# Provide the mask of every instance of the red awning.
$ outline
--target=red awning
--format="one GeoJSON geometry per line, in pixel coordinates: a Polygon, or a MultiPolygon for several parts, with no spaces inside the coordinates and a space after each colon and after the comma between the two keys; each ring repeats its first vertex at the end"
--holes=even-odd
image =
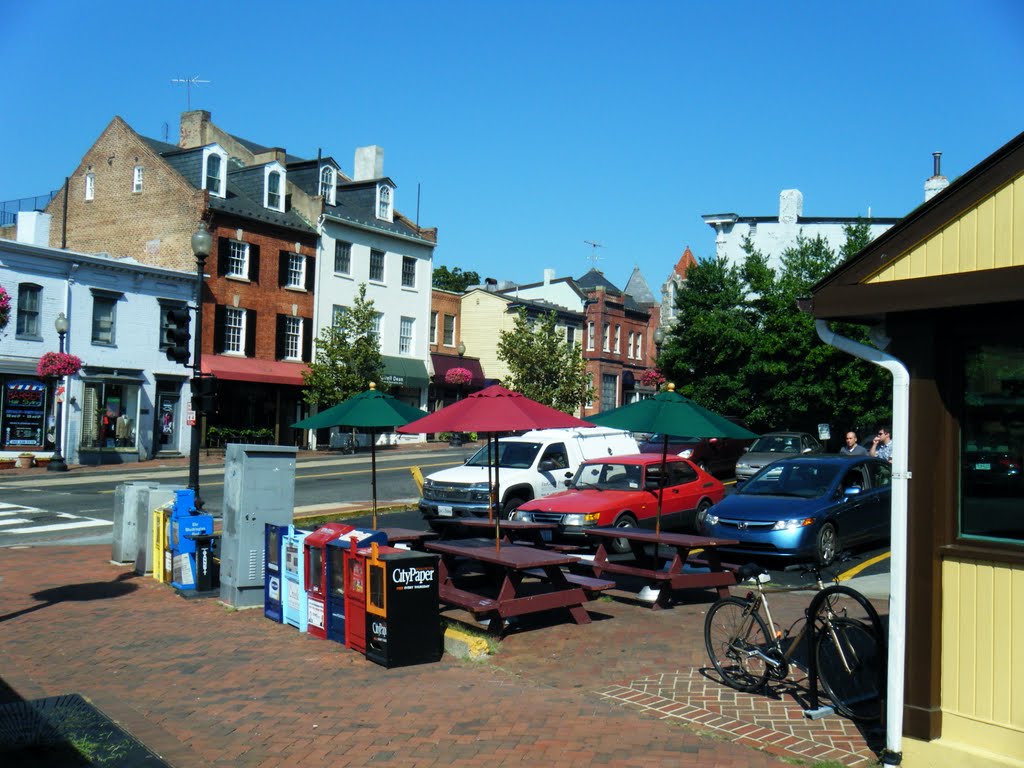
{"type": "Polygon", "coordinates": [[[434,383],[444,383],[445,374],[452,368],[459,367],[468,369],[472,376],[472,386],[482,387],[486,384],[479,360],[475,358],[471,358],[432,353],[431,358],[434,371],[434,383]]]}
{"type": "Polygon", "coordinates": [[[222,355],[214,355],[202,357],[202,372],[212,374],[218,378],[228,380],[304,386],[302,372],[309,369],[305,363],[273,361],[251,358],[234,357],[222,355]]]}

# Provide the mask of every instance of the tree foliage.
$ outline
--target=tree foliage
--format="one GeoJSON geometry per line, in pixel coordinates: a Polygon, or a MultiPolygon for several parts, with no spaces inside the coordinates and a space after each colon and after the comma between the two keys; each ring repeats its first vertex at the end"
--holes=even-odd
{"type": "MultiPolygon", "coordinates": [[[[835,431],[872,426],[889,420],[891,381],[883,370],[822,343],[817,336],[812,315],[799,311],[796,300],[810,295],[811,288],[844,259],[857,252],[870,240],[866,221],[846,227],[847,242],[837,255],[822,237],[800,239],[783,253],[778,273],[748,239],[744,243],[744,263],[732,266],[724,260],[700,261],[687,271],[687,289],[677,293],[677,323],[666,338],[658,365],[683,394],[724,415],[742,417],[756,431],[790,428],[814,432],[818,423],[829,423],[835,431]]],[[[857,341],[868,342],[865,327],[837,323],[834,330],[857,341]]]]}
{"type": "Polygon", "coordinates": [[[593,397],[593,389],[587,376],[585,363],[578,345],[569,346],[563,333],[556,328],[557,315],[553,311],[531,320],[524,308],[520,308],[511,330],[501,332],[497,350],[498,357],[509,367],[510,373],[506,386],[536,401],[572,414],[593,397]]]}
{"type": "Polygon", "coordinates": [[[317,341],[315,359],[310,363],[308,372],[303,374],[305,388],[302,394],[307,403],[318,406],[322,411],[368,389],[370,382],[380,382],[383,374],[383,361],[375,328],[375,314],[373,300],[366,300],[366,285],[361,283],[352,307],[341,313],[336,324],[324,328],[317,341]]]}
{"type": "Polygon", "coordinates": [[[481,282],[479,274],[474,271],[462,271],[459,267],[449,270],[447,266],[441,265],[433,270],[432,284],[434,288],[462,293],[471,285],[477,285],[481,282]]]}

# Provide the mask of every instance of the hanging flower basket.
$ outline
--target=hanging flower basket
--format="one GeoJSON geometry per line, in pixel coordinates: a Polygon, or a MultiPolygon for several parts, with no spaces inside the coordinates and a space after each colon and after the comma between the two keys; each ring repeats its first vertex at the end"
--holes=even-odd
{"type": "Polygon", "coordinates": [[[462,367],[455,367],[446,371],[444,379],[446,384],[460,386],[469,384],[472,380],[472,374],[469,370],[462,367]]]}
{"type": "Polygon", "coordinates": [[[42,377],[49,377],[58,378],[73,375],[82,368],[82,360],[76,356],[67,353],[53,352],[47,352],[42,355],[37,366],[37,373],[42,377]]]}
{"type": "Polygon", "coordinates": [[[6,327],[9,321],[11,306],[10,297],[5,288],[0,285],[0,330],[6,327]]]}
{"type": "Polygon", "coordinates": [[[658,369],[646,369],[640,376],[639,380],[642,385],[655,388],[659,387],[665,381],[665,377],[658,369]]]}

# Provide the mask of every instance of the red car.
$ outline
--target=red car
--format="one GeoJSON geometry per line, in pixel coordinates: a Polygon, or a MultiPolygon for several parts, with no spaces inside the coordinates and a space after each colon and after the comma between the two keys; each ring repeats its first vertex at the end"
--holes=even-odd
{"type": "MultiPolygon", "coordinates": [[[[598,526],[639,527],[653,529],[656,523],[662,456],[652,454],[639,454],[588,460],[580,465],[567,490],[524,503],[512,514],[515,520],[558,523],[557,536],[563,539],[584,539],[586,528],[598,526]]],[[[671,455],[667,458],[661,517],[663,530],[673,528],[695,533],[697,515],[723,499],[724,491],[723,483],[687,460],[671,455]]],[[[612,548],[618,552],[629,551],[628,541],[612,540],[612,548]]]]}

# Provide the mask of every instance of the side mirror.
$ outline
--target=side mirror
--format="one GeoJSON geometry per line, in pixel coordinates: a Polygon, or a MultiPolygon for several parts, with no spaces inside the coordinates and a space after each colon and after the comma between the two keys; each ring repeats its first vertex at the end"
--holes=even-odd
{"type": "Polygon", "coordinates": [[[743,448],[743,452],[745,453],[750,451],[750,446],[746,446],[743,448]]]}
{"type": "Polygon", "coordinates": [[[861,487],[855,486],[845,488],[843,492],[845,497],[854,496],[860,494],[862,491],[861,487]]]}
{"type": "Polygon", "coordinates": [[[541,471],[545,471],[549,472],[558,469],[554,461],[550,459],[545,459],[540,462],[538,469],[541,471]]]}
{"type": "Polygon", "coordinates": [[[813,448],[807,447],[809,448],[804,448],[801,452],[801,453],[806,454],[813,452],[813,448]]]}

